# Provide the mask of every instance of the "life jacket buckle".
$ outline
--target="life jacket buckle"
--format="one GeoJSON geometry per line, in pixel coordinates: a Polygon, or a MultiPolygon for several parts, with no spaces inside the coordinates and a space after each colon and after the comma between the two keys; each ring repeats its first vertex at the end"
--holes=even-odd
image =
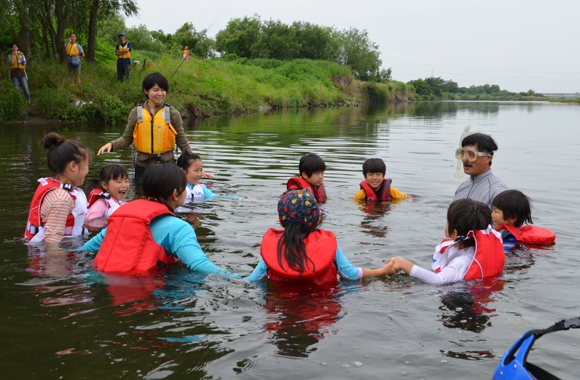
{"type": "Polygon", "coordinates": [[[35,235],[39,232],[39,228],[38,226],[30,225],[28,230],[31,235],[35,235]]]}

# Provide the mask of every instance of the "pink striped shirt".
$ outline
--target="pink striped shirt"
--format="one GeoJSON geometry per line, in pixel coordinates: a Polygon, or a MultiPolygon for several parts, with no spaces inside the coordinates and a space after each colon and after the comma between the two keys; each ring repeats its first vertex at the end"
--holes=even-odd
{"type": "Polygon", "coordinates": [[[45,228],[45,234],[44,241],[50,243],[58,243],[62,240],[66,225],[67,218],[74,208],[74,200],[68,191],[59,188],[49,192],[45,197],[42,203],[41,210],[41,220],[42,224],[45,228]]]}

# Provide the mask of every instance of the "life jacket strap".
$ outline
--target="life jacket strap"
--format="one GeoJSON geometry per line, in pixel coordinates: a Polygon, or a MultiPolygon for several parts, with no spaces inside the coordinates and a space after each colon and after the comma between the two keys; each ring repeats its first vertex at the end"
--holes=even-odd
{"type": "Polygon", "coordinates": [[[143,122],[143,109],[142,104],[138,104],[137,107],[137,114],[138,122],[141,123],[143,122]]]}
{"type": "Polygon", "coordinates": [[[169,105],[165,103],[164,108],[163,118],[164,118],[166,124],[170,124],[171,123],[170,116],[170,107],[169,105]]]}
{"type": "Polygon", "coordinates": [[[32,235],[36,235],[40,230],[39,226],[30,225],[28,229],[28,232],[32,235]]]}

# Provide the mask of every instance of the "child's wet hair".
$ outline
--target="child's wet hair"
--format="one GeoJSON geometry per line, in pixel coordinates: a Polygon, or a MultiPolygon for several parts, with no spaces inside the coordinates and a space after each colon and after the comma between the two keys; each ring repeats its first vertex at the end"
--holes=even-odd
{"type": "Polygon", "coordinates": [[[198,160],[201,160],[201,157],[195,154],[185,151],[179,157],[176,162],[177,166],[184,170],[186,172],[192,164],[194,162],[198,160]]]}
{"type": "Polygon", "coordinates": [[[386,173],[386,165],[382,159],[378,158],[371,158],[366,160],[363,164],[363,175],[365,176],[369,173],[382,173],[384,176],[386,173]]]}
{"type": "Polygon", "coordinates": [[[324,172],[326,168],[325,163],[321,157],[315,154],[311,153],[301,157],[299,164],[299,170],[300,176],[303,172],[309,177],[311,177],[313,173],[318,172],[324,172]]]}
{"type": "Polygon", "coordinates": [[[50,132],[41,140],[40,145],[43,149],[47,157],[48,166],[50,171],[55,174],[59,173],[63,173],[69,163],[74,161],[75,163],[80,165],[85,160],[90,160],[91,155],[88,149],[80,142],[73,140],[68,140],[54,132],[50,132]]]}
{"type": "Polygon", "coordinates": [[[141,186],[143,194],[146,198],[159,201],[161,203],[167,205],[167,201],[172,195],[175,189],[179,195],[185,191],[187,184],[186,176],[184,171],[176,165],[172,163],[161,163],[149,167],[144,172],[141,179],[141,186]]]}
{"type": "MultiPolygon", "coordinates": [[[[169,91],[169,85],[168,81],[162,74],[158,72],[154,72],[146,76],[143,81],[142,86],[143,90],[147,90],[148,91],[152,88],[157,84],[157,85],[168,93],[169,91]]],[[[148,98],[148,94],[145,94],[147,97],[148,98]]]]}
{"type": "MultiPolygon", "coordinates": [[[[466,237],[469,231],[482,230],[486,229],[492,222],[490,209],[486,204],[466,198],[454,201],[449,207],[447,214],[448,230],[450,233],[455,230],[457,231],[457,237],[466,237]]],[[[473,239],[463,242],[465,247],[474,245],[473,239]]]]}
{"type": "Polygon", "coordinates": [[[515,218],[515,227],[521,227],[524,223],[533,224],[531,213],[531,208],[529,198],[519,190],[506,190],[495,197],[491,206],[495,207],[503,212],[503,219],[506,220],[511,218],[515,218]]]}
{"type": "Polygon", "coordinates": [[[98,179],[94,178],[86,182],[85,189],[89,193],[96,188],[106,191],[102,187],[102,181],[107,183],[111,180],[115,180],[119,178],[123,179],[129,177],[128,173],[125,167],[121,165],[117,164],[108,164],[103,166],[100,172],[100,176],[98,179]]]}

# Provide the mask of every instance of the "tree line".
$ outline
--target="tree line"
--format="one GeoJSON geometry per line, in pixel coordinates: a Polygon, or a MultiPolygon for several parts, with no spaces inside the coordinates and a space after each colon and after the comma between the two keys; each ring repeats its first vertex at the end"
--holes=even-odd
{"type": "Polygon", "coordinates": [[[370,39],[367,31],[354,28],[340,30],[307,22],[297,22],[287,25],[278,20],[263,20],[257,15],[231,19],[223,30],[218,31],[214,38],[209,37],[206,30],[197,31],[193,24],[188,22],[177,29],[174,34],[150,30],[144,25],[127,28],[123,17],[137,15],[139,11],[137,0],[0,0],[0,44],[7,48],[12,42],[18,42],[24,54],[39,59],[65,59],[64,43],[69,33],[75,33],[79,42],[85,49],[87,59],[90,63],[114,59],[109,50],[118,43],[117,34],[121,31],[125,32],[134,49],[162,54],[183,51],[184,46],[188,46],[192,55],[229,60],[261,58],[283,60],[307,59],[331,61],[350,66],[355,76],[361,80],[374,81],[391,80],[391,69],[381,69],[379,46],[370,39]]]}
{"type": "Polygon", "coordinates": [[[526,92],[512,93],[505,89],[501,89],[499,85],[495,84],[487,84],[477,86],[473,85],[469,87],[459,87],[458,83],[451,80],[446,80],[440,77],[428,77],[428,78],[409,81],[408,83],[414,86],[416,93],[422,96],[429,96],[433,95],[439,97],[444,93],[455,94],[480,95],[494,95],[498,96],[503,95],[538,96],[544,96],[531,89],[526,92]]]}

